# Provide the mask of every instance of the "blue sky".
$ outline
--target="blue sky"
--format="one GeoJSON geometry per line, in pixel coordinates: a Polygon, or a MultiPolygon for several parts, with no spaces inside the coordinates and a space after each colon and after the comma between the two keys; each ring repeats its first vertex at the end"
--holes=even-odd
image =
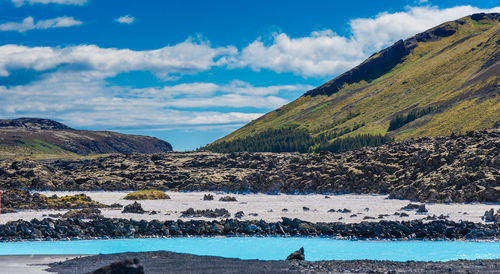
{"type": "Polygon", "coordinates": [[[498,1],[435,1],[431,0],[375,1],[197,1],[24,0],[0,0],[0,103],[0,118],[37,117],[55,119],[75,128],[97,130],[112,130],[126,133],[152,135],[170,142],[176,151],[198,148],[223,136],[265,113],[295,99],[308,90],[353,67],[373,53],[400,39],[404,39],[440,23],[478,12],[500,12],[498,1]]]}

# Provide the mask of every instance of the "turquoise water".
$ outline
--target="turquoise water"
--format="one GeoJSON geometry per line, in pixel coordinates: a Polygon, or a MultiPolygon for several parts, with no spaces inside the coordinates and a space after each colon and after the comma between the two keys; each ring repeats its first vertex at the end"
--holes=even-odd
{"type": "Polygon", "coordinates": [[[312,261],[323,260],[344,260],[365,259],[403,261],[411,260],[420,261],[442,261],[462,259],[493,259],[500,258],[500,242],[429,241],[358,241],[338,240],[323,238],[288,238],[272,237],[264,238],[244,237],[222,238],[174,238],[152,239],[125,239],[103,240],[16,242],[0,243],[0,255],[61,254],[104,254],[124,252],[155,251],[162,250],[200,255],[210,255],[231,258],[271,260],[283,260],[292,252],[303,246],[305,250],[306,260],[312,261]]]}

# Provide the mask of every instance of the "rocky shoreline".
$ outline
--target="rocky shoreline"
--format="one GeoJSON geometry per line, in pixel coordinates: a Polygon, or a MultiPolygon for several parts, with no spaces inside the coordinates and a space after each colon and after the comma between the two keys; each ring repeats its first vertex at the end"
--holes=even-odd
{"type": "Polygon", "coordinates": [[[0,241],[47,240],[105,239],[118,238],[188,237],[197,236],[282,236],[327,237],[356,240],[496,240],[500,240],[500,223],[485,224],[469,222],[456,222],[445,220],[439,220],[424,222],[419,220],[409,221],[387,221],[354,223],[348,224],[336,222],[330,223],[313,223],[295,219],[283,218],[281,222],[249,221],[243,221],[232,219],[208,221],[196,220],[183,221],[183,220],[161,222],[156,220],[151,221],[109,218],[101,218],[85,221],[78,219],[55,219],[48,218],[41,220],[34,219],[30,221],[13,221],[0,226],[0,241]]]}
{"type": "Polygon", "coordinates": [[[26,160],[22,161],[0,160],[0,189],[20,188],[35,190],[65,190],[70,191],[97,190],[114,191],[123,190],[154,189],[178,191],[212,191],[268,193],[324,193],[389,194],[390,198],[403,199],[424,202],[500,202],[500,129],[471,132],[458,136],[413,139],[390,143],[380,147],[367,147],[359,150],[340,153],[301,154],[285,153],[238,153],[222,154],[207,152],[177,152],[153,154],[119,154],[96,159],[74,160],[26,160]]]}
{"type": "Polygon", "coordinates": [[[500,266],[500,260],[462,260],[443,262],[419,262],[411,261],[405,262],[362,260],[341,261],[337,260],[312,262],[295,260],[287,261],[274,261],[246,260],[209,256],[201,256],[163,251],[150,252],[126,253],[88,256],[50,264],[49,272],[55,272],[67,274],[80,273],[89,273],[110,264],[126,260],[137,260],[140,265],[144,267],[144,273],[274,273],[338,273],[342,272],[355,273],[497,273],[500,266]]]}

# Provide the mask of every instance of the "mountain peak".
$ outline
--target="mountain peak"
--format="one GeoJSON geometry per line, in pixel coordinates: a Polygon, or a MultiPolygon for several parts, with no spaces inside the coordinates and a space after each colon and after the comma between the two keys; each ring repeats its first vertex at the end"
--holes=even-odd
{"type": "Polygon", "coordinates": [[[390,138],[400,140],[415,137],[448,135],[489,128],[497,126],[500,120],[498,109],[500,102],[500,13],[481,13],[446,22],[407,39],[398,41],[391,46],[374,54],[359,65],[318,87],[307,92],[296,100],[251,122],[243,127],[207,146],[214,151],[244,151],[250,149],[254,151],[332,151],[365,145],[382,143],[390,138]]]}
{"type": "Polygon", "coordinates": [[[0,128],[20,128],[29,129],[50,130],[70,130],[73,129],[63,124],[53,120],[48,119],[36,118],[18,118],[16,119],[4,119],[0,120],[0,128]]]}
{"type": "Polygon", "coordinates": [[[322,85],[306,92],[303,96],[330,95],[337,92],[346,84],[352,84],[364,80],[369,82],[381,76],[389,71],[404,60],[404,59],[417,46],[419,42],[429,42],[436,41],[442,38],[448,37],[456,33],[461,25],[465,24],[467,18],[477,21],[487,20],[490,21],[496,21],[500,20],[500,13],[479,13],[454,21],[446,22],[440,25],[418,34],[405,40],[399,40],[391,46],[380,51],[374,54],[359,65],[322,85]]]}

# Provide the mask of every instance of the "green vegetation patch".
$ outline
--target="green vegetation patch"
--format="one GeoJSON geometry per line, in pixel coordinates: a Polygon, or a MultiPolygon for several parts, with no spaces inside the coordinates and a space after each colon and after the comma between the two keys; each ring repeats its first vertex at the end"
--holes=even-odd
{"type": "Polygon", "coordinates": [[[9,209],[68,209],[91,208],[103,208],[108,206],[93,200],[88,196],[84,194],[69,195],[60,197],[56,195],[49,197],[39,193],[35,193],[31,194],[29,191],[20,189],[11,189],[4,192],[2,196],[2,206],[9,209]]]}
{"type": "Polygon", "coordinates": [[[166,199],[170,199],[170,197],[164,192],[160,190],[140,190],[142,191],[138,191],[127,194],[124,198],[124,199],[129,200],[153,200],[166,199]]]}
{"type": "Polygon", "coordinates": [[[390,121],[390,125],[389,126],[388,131],[391,131],[399,128],[427,114],[431,113],[434,109],[435,108],[429,107],[423,109],[410,111],[408,114],[402,114],[398,115],[393,119],[390,121]]]}
{"type": "Polygon", "coordinates": [[[364,134],[339,138],[341,136],[356,130],[363,124],[337,130],[327,134],[321,134],[316,137],[312,137],[305,129],[297,128],[270,129],[256,135],[230,141],[221,142],[208,145],[205,149],[216,152],[228,153],[229,152],[299,152],[301,153],[326,151],[337,152],[356,149],[366,146],[378,146],[383,144],[392,140],[389,136],[377,134],[376,135],[368,134],[364,134]]]}

